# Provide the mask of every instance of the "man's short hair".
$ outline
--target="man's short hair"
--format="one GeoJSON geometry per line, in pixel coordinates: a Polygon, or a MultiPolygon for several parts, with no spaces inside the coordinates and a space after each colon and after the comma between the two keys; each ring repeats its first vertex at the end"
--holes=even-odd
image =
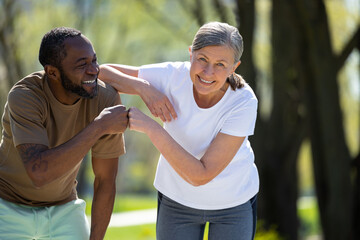
{"type": "Polygon", "coordinates": [[[76,29],[65,27],[59,27],[53,29],[44,35],[41,42],[39,53],[39,61],[44,68],[46,64],[47,65],[51,65],[61,69],[61,64],[62,60],[66,57],[66,53],[64,41],[68,38],[72,37],[71,38],[82,35],[80,31],[76,29]]]}

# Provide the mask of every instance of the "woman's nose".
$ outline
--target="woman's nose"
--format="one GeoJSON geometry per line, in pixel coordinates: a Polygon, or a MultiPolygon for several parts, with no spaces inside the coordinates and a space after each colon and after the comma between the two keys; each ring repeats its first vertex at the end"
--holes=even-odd
{"type": "Polygon", "coordinates": [[[211,64],[207,64],[204,68],[203,72],[207,75],[212,75],[214,73],[214,69],[211,64]]]}

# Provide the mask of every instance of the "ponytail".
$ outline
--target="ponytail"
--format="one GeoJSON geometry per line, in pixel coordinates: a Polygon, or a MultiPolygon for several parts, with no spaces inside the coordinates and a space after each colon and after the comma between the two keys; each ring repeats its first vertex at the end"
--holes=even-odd
{"type": "Polygon", "coordinates": [[[227,83],[228,81],[232,89],[233,90],[239,89],[243,87],[244,87],[245,83],[246,83],[244,79],[243,80],[242,76],[234,72],[227,78],[227,83]]]}

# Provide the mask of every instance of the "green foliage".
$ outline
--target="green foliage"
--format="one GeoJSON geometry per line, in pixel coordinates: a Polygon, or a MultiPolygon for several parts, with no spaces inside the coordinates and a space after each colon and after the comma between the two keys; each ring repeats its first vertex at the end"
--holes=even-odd
{"type": "Polygon", "coordinates": [[[316,235],[320,234],[321,230],[321,226],[320,225],[318,208],[316,199],[314,198],[313,198],[306,197],[301,199],[298,203],[298,214],[300,221],[300,226],[299,233],[300,231],[300,236],[305,237],[305,236],[316,235]]]}
{"type": "Polygon", "coordinates": [[[276,230],[276,227],[274,226],[269,229],[265,229],[261,221],[258,221],[257,225],[257,229],[255,237],[255,240],[282,240],[283,238],[282,239],[276,230]]]}

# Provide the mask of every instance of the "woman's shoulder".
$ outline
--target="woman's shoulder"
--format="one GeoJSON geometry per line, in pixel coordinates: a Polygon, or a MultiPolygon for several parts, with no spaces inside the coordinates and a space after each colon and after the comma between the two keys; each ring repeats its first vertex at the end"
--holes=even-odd
{"type": "Polygon", "coordinates": [[[188,62],[183,62],[179,61],[173,62],[168,61],[166,62],[157,63],[142,65],[140,68],[140,70],[149,69],[162,69],[171,71],[178,70],[183,70],[187,69],[187,71],[190,67],[190,63],[188,62]]]}
{"type": "Polygon", "coordinates": [[[250,105],[255,107],[258,103],[258,100],[253,90],[249,84],[247,83],[245,83],[243,87],[235,90],[229,89],[231,91],[229,95],[229,101],[226,102],[230,103],[238,107],[250,106],[250,105]]]}
{"type": "Polygon", "coordinates": [[[185,78],[189,76],[190,64],[189,62],[182,62],[178,61],[180,62],[165,62],[146,65],[141,66],[139,72],[139,77],[145,77],[146,79],[151,78],[157,78],[166,79],[167,81],[172,80],[177,80],[185,78]]]}
{"type": "Polygon", "coordinates": [[[236,98],[244,98],[249,99],[247,98],[253,99],[257,99],[257,98],[253,90],[249,84],[247,83],[245,83],[243,87],[235,90],[231,90],[232,96],[236,98]]]}

